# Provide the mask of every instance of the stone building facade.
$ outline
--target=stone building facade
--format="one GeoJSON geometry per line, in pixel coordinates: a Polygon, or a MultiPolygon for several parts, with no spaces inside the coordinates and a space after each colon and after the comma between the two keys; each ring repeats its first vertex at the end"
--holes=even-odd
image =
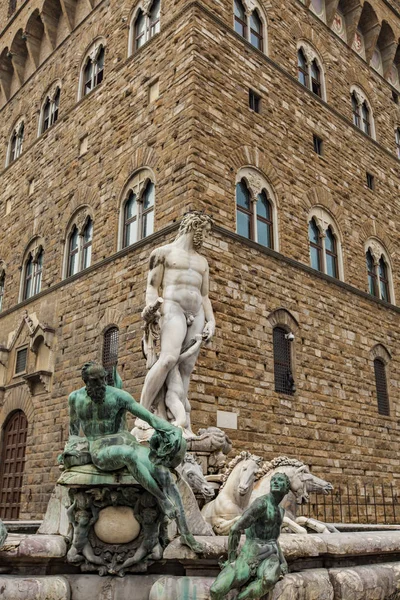
{"type": "Polygon", "coordinates": [[[211,296],[217,319],[217,336],[202,352],[191,383],[192,420],[195,428],[229,422],[233,428],[227,430],[237,449],[250,449],[267,458],[285,453],[310,463],[315,471],[336,484],[347,479],[393,481],[400,477],[399,393],[400,301],[399,251],[400,95],[400,4],[394,0],[270,0],[161,0],[159,20],[156,3],[107,0],[1,0],[0,5],[0,303],[0,416],[2,459],[0,507],[15,503],[18,518],[41,518],[58,475],[57,458],[68,434],[67,397],[80,383],[80,366],[88,359],[102,360],[105,335],[110,327],[118,330],[118,367],[126,388],[138,399],[146,369],[140,346],[147,259],[152,248],[175,235],[179,219],[189,208],[203,209],[213,216],[216,229],[204,248],[211,267],[211,296]],[[25,442],[12,437],[11,419],[22,412],[26,421],[25,468],[7,479],[4,450],[6,442],[18,455],[25,442]],[[283,334],[285,392],[277,391],[279,329],[283,334]],[[22,494],[8,497],[5,488],[22,483],[22,494]],[[134,195],[138,212],[127,214],[127,205],[134,195]],[[246,194],[250,207],[239,206],[246,194]]]}

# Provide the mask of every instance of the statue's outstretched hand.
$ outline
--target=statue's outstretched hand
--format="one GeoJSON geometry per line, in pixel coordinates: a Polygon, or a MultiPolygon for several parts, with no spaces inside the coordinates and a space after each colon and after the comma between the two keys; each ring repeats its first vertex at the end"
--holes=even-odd
{"type": "Polygon", "coordinates": [[[211,321],[208,321],[205,325],[202,334],[203,338],[206,342],[208,341],[214,336],[215,332],[215,322],[211,321]]]}

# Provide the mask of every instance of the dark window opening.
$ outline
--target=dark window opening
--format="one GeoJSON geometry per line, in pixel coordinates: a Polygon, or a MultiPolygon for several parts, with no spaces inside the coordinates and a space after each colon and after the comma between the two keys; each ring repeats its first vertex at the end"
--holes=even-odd
{"type": "Polygon", "coordinates": [[[399,96],[393,89],[392,92],[392,99],[395,104],[398,104],[399,102],[399,96]]]}
{"type": "Polygon", "coordinates": [[[250,43],[255,47],[261,51],[263,50],[262,22],[258,14],[257,10],[254,10],[250,16],[250,43]]]}
{"type": "Polygon", "coordinates": [[[249,108],[255,112],[260,114],[261,104],[261,97],[255,92],[251,89],[249,89],[249,108]]]}
{"type": "Polygon", "coordinates": [[[26,371],[27,361],[28,349],[26,348],[22,348],[24,349],[17,350],[16,356],[16,360],[15,373],[16,374],[22,373],[26,371]]]}
{"type": "Polygon", "coordinates": [[[295,384],[292,371],[291,348],[292,341],[289,340],[289,336],[285,329],[281,327],[274,327],[273,332],[274,369],[275,391],[290,395],[293,395],[295,391],[295,384]]]}
{"type": "Polygon", "coordinates": [[[326,273],[332,277],[338,278],[338,265],[337,246],[336,239],[330,226],[326,231],[325,240],[325,246],[326,268],[326,273]]]}
{"type": "Polygon", "coordinates": [[[366,183],[367,187],[371,190],[374,190],[375,188],[375,180],[374,176],[370,173],[367,172],[366,175],[366,183]]]}
{"type": "Polygon", "coordinates": [[[359,128],[361,127],[361,121],[360,110],[357,98],[355,94],[353,93],[351,97],[352,104],[353,118],[353,124],[359,128]]]}
{"type": "Polygon", "coordinates": [[[311,88],[314,94],[315,94],[320,97],[322,97],[321,75],[320,70],[317,64],[316,60],[313,60],[311,64],[311,88]]]}
{"type": "Polygon", "coordinates": [[[376,387],[378,410],[379,414],[387,416],[390,416],[390,410],[388,392],[387,386],[386,369],[385,364],[382,359],[376,358],[374,361],[374,367],[376,387]]]}
{"type": "Polygon", "coordinates": [[[315,135],[313,135],[313,141],[314,151],[320,156],[324,155],[323,154],[323,140],[317,136],[315,135]]]}

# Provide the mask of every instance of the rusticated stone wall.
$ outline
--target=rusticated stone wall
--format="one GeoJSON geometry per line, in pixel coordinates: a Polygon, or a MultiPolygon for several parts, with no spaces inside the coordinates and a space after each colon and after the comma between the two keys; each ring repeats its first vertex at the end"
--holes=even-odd
{"type": "MultiPolygon", "coordinates": [[[[0,424],[18,407],[29,415],[29,432],[21,518],[40,518],[58,474],[56,459],[68,434],[67,395],[80,384],[79,368],[85,360],[101,357],[102,335],[107,325],[116,324],[120,331],[119,369],[126,388],[138,399],[145,371],[140,344],[147,261],[152,248],[175,235],[174,224],[189,207],[206,209],[214,218],[217,230],[204,249],[211,268],[211,297],[217,317],[217,338],[202,351],[191,386],[193,428],[216,424],[216,409],[238,413],[238,429],[229,431],[236,449],[248,448],[268,459],[283,452],[313,465],[314,471],[337,484],[347,478],[395,480],[399,477],[399,309],[368,297],[363,243],[373,235],[382,241],[392,262],[395,296],[400,302],[398,181],[400,174],[394,136],[400,113],[392,99],[392,88],[297,0],[272,2],[266,9],[269,19],[269,58],[258,52],[232,31],[231,3],[193,2],[162,2],[161,33],[127,59],[129,15],[135,7],[127,2],[80,5],[72,30],[60,26],[57,45],[36,70],[32,66],[26,81],[0,109],[0,164],[4,165],[9,136],[16,119],[25,116],[26,132],[23,155],[0,173],[0,258],[6,270],[6,285],[0,323],[0,344],[11,351],[0,353],[0,424]],[[235,236],[235,175],[242,166],[256,166],[268,180],[276,197],[280,255],[235,236]],[[118,222],[122,191],[131,174],[143,166],[153,169],[156,185],[155,236],[118,253],[118,222]],[[323,206],[336,221],[343,252],[344,282],[336,281],[309,269],[307,222],[311,207],[323,206]],[[32,385],[12,373],[15,348],[31,339],[23,322],[23,311],[55,329],[51,347],[54,357],[52,380],[32,385]],[[91,269],[62,282],[62,269],[67,226],[75,210],[86,203],[94,215],[93,261],[91,269]],[[296,392],[292,397],[274,392],[272,325],[285,316],[296,324],[294,345],[296,392]],[[321,55],[327,86],[326,104],[296,82],[296,46],[299,39],[307,39],[321,55]],[[45,254],[41,295],[19,304],[21,268],[25,248],[34,235],[43,237],[45,254]],[[106,40],[105,81],[77,103],[79,71],[84,52],[98,35],[106,40]],[[388,369],[391,417],[380,416],[377,411],[372,349],[379,343],[392,355],[388,369]],[[375,112],[376,143],[351,124],[350,85],[362,85],[375,112]],[[61,80],[60,114],[57,124],[37,139],[38,114],[46,89],[56,78],[61,80]],[[249,87],[261,95],[261,114],[256,114],[248,108],[249,87]],[[148,102],[148,86],[158,78],[161,96],[153,103],[148,102]],[[322,158],[313,152],[313,133],[325,140],[322,158]],[[365,186],[365,171],[375,174],[375,192],[365,186]],[[80,139],[88,135],[88,152],[79,156],[80,139]]],[[[4,48],[27,21],[36,3],[24,4],[0,38],[4,48]]],[[[399,18],[381,1],[378,14],[400,32],[399,18]]],[[[36,370],[33,354],[28,370],[36,370]]]]}

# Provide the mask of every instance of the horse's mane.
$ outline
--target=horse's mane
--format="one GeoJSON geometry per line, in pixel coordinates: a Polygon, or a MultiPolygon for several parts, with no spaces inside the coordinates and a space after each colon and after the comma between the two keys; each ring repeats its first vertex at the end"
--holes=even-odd
{"type": "Polygon", "coordinates": [[[239,463],[244,460],[253,460],[258,463],[262,461],[261,457],[254,455],[247,451],[243,451],[231,460],[227,466],[225,471],[222,476],[222,484],[220,487],[220,492],[225,485],[227,480],[235,467],[239,463]]]}
{"type": "Polygon", "coordinates": [[[288,466],[299,467],[306,466],[303,462],[296,459],[284,456],[280,456],[273,459],[269,462],[265,462],[262,466],[257,473],[256,478],[259,479],[279,467],[288,466]]]}
{"type": "Polygon", "coordinates": [[[183,459],[183,463],[189,463],[199,465],[199,464],[195,457],[191,454],[187,452],[184,457],[183,459]]]}

